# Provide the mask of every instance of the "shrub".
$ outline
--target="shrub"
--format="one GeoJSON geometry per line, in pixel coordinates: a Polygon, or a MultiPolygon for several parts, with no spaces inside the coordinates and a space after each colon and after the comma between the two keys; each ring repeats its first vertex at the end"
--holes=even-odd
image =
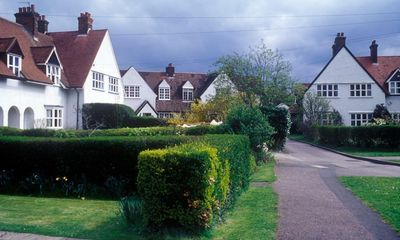
{"type": "MultiPolygon", "coordinates": [[[[45,192],[52,192],[52,187],[56,182],[56,178],[60,177],[64,177],[68,178],[67,184],[71,184],[77,195],[82,192],[82,186],[96,185],[100,190],[102,194],[109,196],[116,196],[120,191],[123,195],[136,190],[137,164],[137,157],[140,151],[147,149],[156,149],[183,143],[189,141],[194,138],[182,136],[157,136],[153,137],[113,137],[71,138],[67,139],[49,138],[7,137],[0,137],[0,151],[3,155],[0,164],[0,170],[13,171],[11,183],[14,187],[14,191],[25,193],[24,188],[19,188],[19,183],[34,173],[39,176],[47,187],[45,192]],[[118,181],[110,181],[111,177],[118,181]],[[130,182],[123,182],[127,178],[130,182]],[[110,187],[115,190],[110,192],[110,187]],[[115,189],[116,185],[119,189],[115,189]]],[[[87,188],[84,192],[89,192],[87,188]]]]}
{"type": "Polygon", "coordinates": [[[226,210],[234,205],[236,199],[248,186],[254,160],[251,155],[250,143],[248,137],[239,135],[206,135],[201,139],[207,144],[192,144],[172,149],[147,151],[140,154],[139,167],[138,187],[145,203],[144,208],[150,220],[157,219],[152,224],[165,225],[171,222],[189,227],[206,227],[210,225],[213,219],[218,219],[226,210]],[[222,173],[217,175],[221,177],[209,177],[219,171],[220,165],[222,173]],[[206,218],[198,216],[205,213],[206,218]],[[194,210],[193,203],[197,206],[194,210]]]}
{"type": "Polygon", "coordinates": [[[206,145],[200,144],[190,144],[177,147],[160,150],[148,150],[140,153],[139,158],[139,165],[138,186],[139,192],[144,201],[144,214],[151,224],[158,226],[179,225],[192,228],[206,228],[210,226],[213,220],[214,212],[225,203],[229,181],[229,166],[227,160],[222,160],[218,158],[216,149],[206,145]]]}
{"type": "Polygon", "coordinates": [[[119,204],[120,209],[120,213],[123,217],[127,224],[131,225],[135,225],[143,221],[143,202],[139,197],[135,196],[131,196],[127,197],[123,197],[120,201],[119,204]]]}
{"type": "Polygon", "coordinates": [[[266,119],[258,108],[254,108],[243,105],[239,105],[231,109],[224,124],[226,124],[227,129],[235,133],[247,135],[249,137],[252,149],[256,151],[261,151],[261,147],[263,143],[267,143],[270,147],[272,144],[272,135],[275,133],[273,129],[269,124],[266,119]]]}
{"type": "Polygon", "coordinates": [[[19,136],[21,134],[22,130],[16,128],[4,127],[0,127],[0,136],[19,136]]]}
{"type": "Polygon", "coordinates": [[[180,128],[180,131],[185,134],[188,135],[196,135],[215,134],[222,134],[227,133],[227,130],[225,125],[212,126],[210,125],[201,125],[197,126],[188,128],[180,128]]]}
{"type": "Polygon", "coordinates": [[[273,140],[271,148],[275,150],[282,150],[284,147],[291,125],[291,119],[289,111],[285,108],[281,107],[263,107],[259,110],[261,110],[268,120],[269,124],[275,129],[275,133],[271,136],[273,140]]]}
{"type": "Polygon", "coordinates": [[[95,103],[88,104],[84,104],[82,109],[83,129],[100,129],[119,128],[124,126],[129,119],[134,117],[135,115],[134,111],[128,106],[121,104],[96,103],[95,103]]]}

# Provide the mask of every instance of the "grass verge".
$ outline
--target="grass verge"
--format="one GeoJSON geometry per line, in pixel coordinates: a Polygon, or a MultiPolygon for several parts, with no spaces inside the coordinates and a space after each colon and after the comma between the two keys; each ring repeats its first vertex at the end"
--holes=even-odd
{"type": "MultiPolygon", "coordinates": [[[[119,214],[118,201],[82,200],[50,198],[24,197],[18,196],[0,195],[0,230],[5,231],[34,233],[44,235],[91,239],[137,239],[160,238],[160,233],[154,236],[144,235],[141,228],[128,227],[119,214]]],[[[167,239],[264,239],[275,239],[277,224],[277,209],[278,199],[270,183],[275,182],[274,162],[270,162],[259,167],[252,177],[252,182],[265,182],[269,184],[261,186],[252,186],[238,198],[234,209],[230,210],[227,214],[224,222],[217,225],[212,229],[199,236],[191,236],[178,231],[162,233],[162,238],[167,239]]]]}
{"type": "MultiPolygon", "coordinates": [[[[277,195],[270,184],[260,186],[256,185],[251,185],[248,191],[244,192],[239,198],[233,211],[228,212],[224,223],[216,226],[211,232],[212,239],[276,239],[277,219],[278,219],[277,212],[278,199],[277,195]]],[[[275,164],[273,161],[259,167],[257,171],[252,177],[252,182],[261,182],[272,183],[276,179],[274,171],[275,164]]]]}
{"type": "Polygon", "coordinates": [[[400,233],[400,178],[388,177],[340,177],[339,179],[344,186],[349,189],[367,205],[379,213],[385,221],[391,225],[396,231],[400,233]]]}

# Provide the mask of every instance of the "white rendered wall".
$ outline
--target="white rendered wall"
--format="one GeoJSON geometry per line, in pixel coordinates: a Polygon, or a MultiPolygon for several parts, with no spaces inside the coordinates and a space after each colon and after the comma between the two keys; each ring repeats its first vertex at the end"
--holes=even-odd
{"type": "Polygon", "coordinates": [[[372,113],[377,104],[386,103],[385,94],[381,88],[376,83],[354,59],[346,49],[342,48],[341,50],[330,63],[325,70],[308,90],[308,91],[317,92],[317,84],[338,84],[338,97],[327,97],[332,107],[340,112],[344,125],[351,125],[350,113],[359,112],[372,113]],[[372,97],[350,97],[350,85],[353,83],[371,83],[372,97]]]}
{"type": "Polygon", "coordinates": [[[387,96],[386,101],[386,105],[390,113],[400,113],[400,96],[387,96]]]}
{"type": "Polygon", "coordinates": [[[118,65],[115,56],[112,44],[109,33],[107,31],[96,56],[92,66],[91,70],[88,74],[83,89],[84,90],[83,103],[114,103],[123,104],[123,85],[122,83],[118,65]],[[94,90],[92,87],[92,71],[98,72],[104,74],[104,90],[94,90]],[[109,79],[108,75],[119,79],[119,90],[118,94],[112,93],[109,92],[109,79]]]}
{"type": "MultiPolygon", "coordinates": [[[[129,106],[134,110],[136,111],[143,102],[147,100],[154,108],[155,106],[157,96],[140,75],[133,67],[130,67],[127,72],[126,72],[122,78],[122,81],[124,86],[133,85],[139,85],[140,87],[140,98],[129,98],[125,97],[124,100],[124,104],[129,106]]],[[[150,111],[154,112],[153,110],[150,111]]]]}
{"type": "Polygon", "coordinates": [[[11,107],[15,106],[18,110],[20,115],[19,122],[20,129],[24,127],[24,113],[27,108],[31,108],[33,110],[35,123],[35,127],[45,127],[46,110],[45,106],[61,106],[64,110],[63,123],[65,128],[65,121],[68,117],[69,113],[66,110],[66,90],[61,88],[61,87],[49,85],[41,85],[24,82],[19,80],[0,78],[0,106],[2,110],[0,122],[3,126],[8,126],[8,112],[11,107]]]}

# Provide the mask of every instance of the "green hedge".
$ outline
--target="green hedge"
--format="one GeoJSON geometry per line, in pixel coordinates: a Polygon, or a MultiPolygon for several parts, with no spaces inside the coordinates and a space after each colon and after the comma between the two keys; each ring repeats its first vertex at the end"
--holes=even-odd
{"type": "Polygon", "coordinates": [[[140,153],[139,162],[138,189],[144,201],[144,211],[151,224],[167,226],[171,225],[180,225],[191,228],[195,227],[206,228],[210,226],[214,220],[219,218],[227,208],[232,207],[238,195],[248,187],[252,163],[250,142],[247,137],[239,135],[208,135],[203,138],[203,144],[195,143],[168,149],[147,151],[140,153]]]}
{"type": "Polygon", "coordinates": [[[320,142],[320,143],[335,146],[346,146],[369,147],[386,147],[393,148],[400,147],[400,126],[396,125],[393,126],[389,125],[382,126],[361,126],[357,127],[335,126],[318,126],[314,127],[313,132],[313,140],[320,142]]]}
{"type": "MultiPolygon", "coordinates": [[[[99,190],[103,189],[108,186],[110,191],[114,191],[112,184],[119,188],[122,195],[136,190],[137,164],[137,157],[140,152],[147,149],[157,149],[187,142],[194,138],[182,136],[157,136],[155,137],[112,137],[70,138],[66,139],[29,137],[0,137],[0,150],[2,157],[0,164],[0,171],[3,171],[3,176],[0,172],[0,179],[7,181],[0,181],[0,192],[6,188],[15,192],[36,194],[40,193],[53,192],[52,187],[57,177],[65,177],[69,179],[68,184],[73,184],[74,191],[79,191],[74,187],[86,187],[90,185],[97,186],[99,190]],[[29,185],[28,178],[34,178],[35,186],[29,185]]],[[[114,193],[110,195],[120,195],[114,193]]]]}
{"type": "Polygon", "coordinates": [[[129,119],[135,117],[135,113],[131,107],[121,104],[96,103],[92,103],[88,104],[84,104],[82,110],[83,129],[95,129],[99,128],[101,129],[118,128],[123,127],[129,119]]]}

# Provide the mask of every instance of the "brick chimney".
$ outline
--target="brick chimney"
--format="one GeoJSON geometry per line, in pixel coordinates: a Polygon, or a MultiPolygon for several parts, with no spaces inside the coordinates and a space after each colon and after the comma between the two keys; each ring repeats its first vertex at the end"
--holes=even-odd
{"type": "Polygon", "coordinates": [[[48,26],[49,22],[46,20],[44,15],[40,16],[39,15],[38,24],[38,32],[40,32],[44,34],[48,32],[48,26]]]}
{"type": "Polygon", "coordinates": [[[87,34],[91,29],[92,31],[93,20],[90,13],[86,12],[80,14],[80,17],[78,17],[78,24],[79,22],[78,28],[79,34],[87,34]]]}
{"type": "Polygon", "coordinates": [[[378,63],[378,43],[377,45],[376,40],[373,40],[370,47],[370,57],[372,62],[374,63],[378,63]]]}
{"type": "Polygon", "coordinates": [[[332,50],[333,56],[334,56],[338,53],[341,48],[345,46],[346,38],[344,35],[343,31],[342,33],[337,33],[337,35],[335,39],[334,44],[332,46],[332,50]]]}
{"type": "Polygon", "coordinates": [[[173,63],[169,63],[167,67],[166,68],[166,73],[168,77],[174,77],[175,73],[175,69],[172,64],[173,63]]]}
{"type": "Polygon", "coordinates": [[[19,12],[14,14],[16,18],[16,22],[19,24],[23,25],[26,30],[34,36],[37,34],[38,30],[38,19],[40,15],[36,12],[35,11],[35,5],[32,4],[31,7],[25,7],[19,8],[19,12]]]}

